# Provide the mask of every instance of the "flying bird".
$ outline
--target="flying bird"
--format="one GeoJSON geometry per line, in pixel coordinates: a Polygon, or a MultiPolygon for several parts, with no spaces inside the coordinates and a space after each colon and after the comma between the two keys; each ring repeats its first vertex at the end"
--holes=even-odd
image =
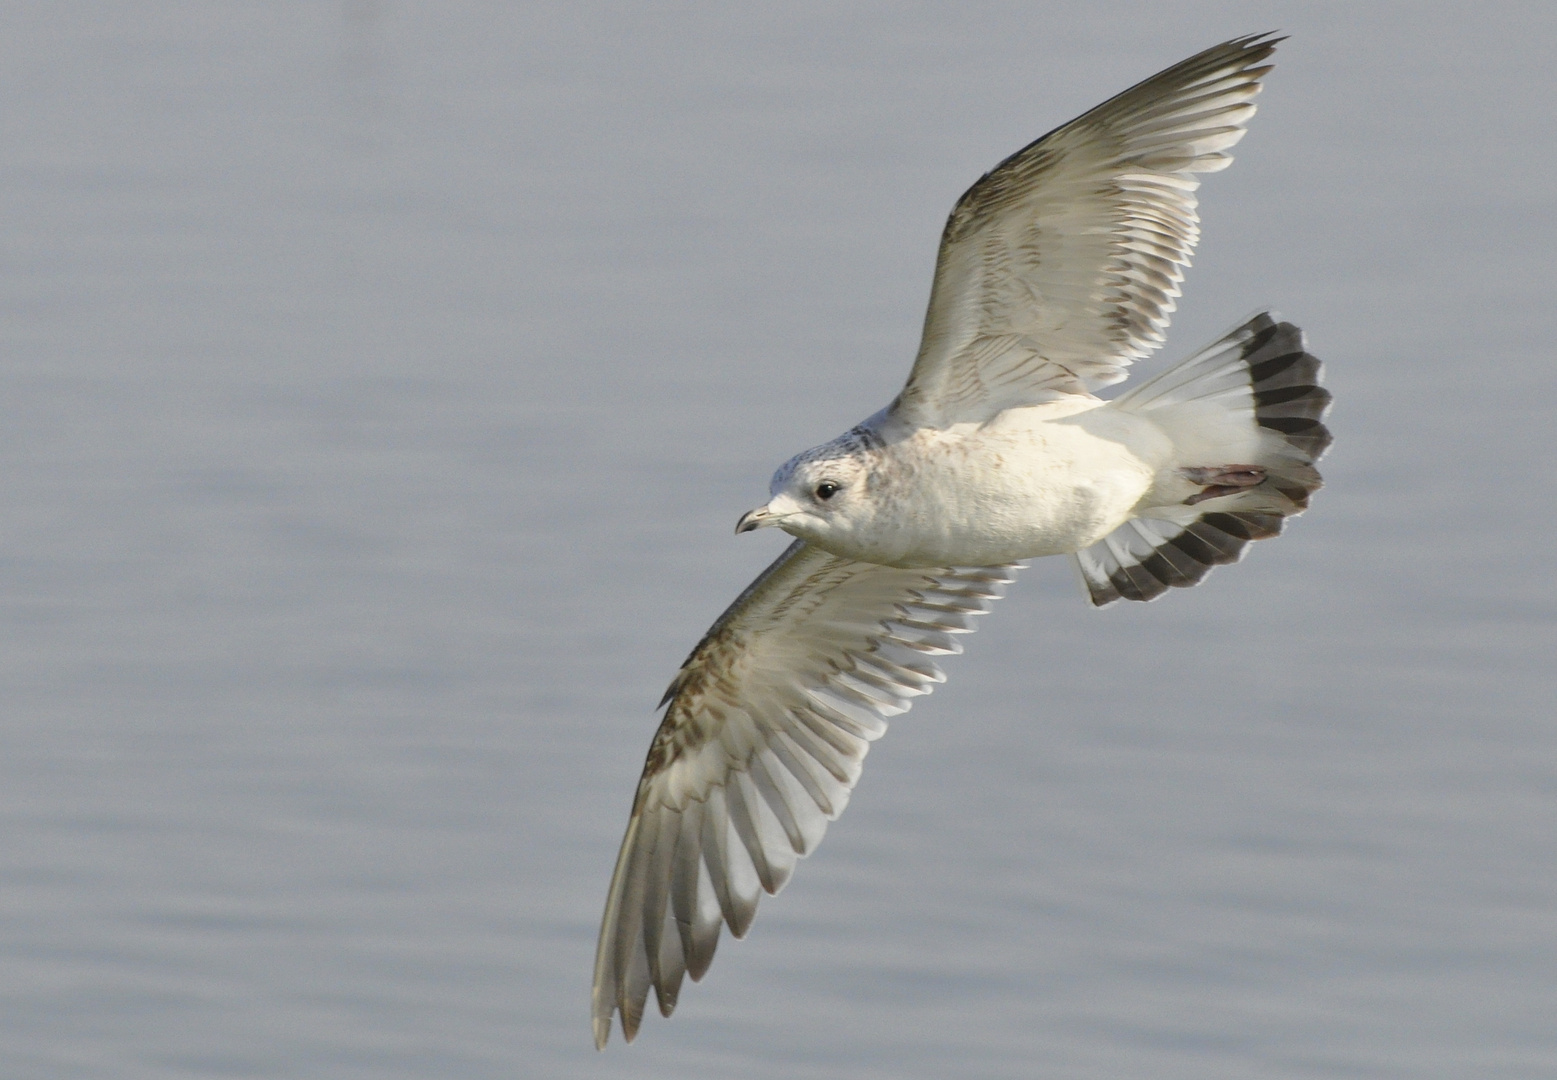
{"type": "Polygon", "coordinates": [[[945,679],[934,658],[953,653],[1029,557],[1070,554],[1093,604],[1152,599],[1240,558],[1248,542],[1276,536],[1322,484],[1314,465],[1331,440],[1322,420],[1330,400],[1299,328],[1262,313],[1169,371],[1107,401],[1093,392],[1126,378],[1126,367],[1160,346],[1198,235],[1197,175],[1224,169],[1249,120],[1278,38],[1261,33],[1222,43],[1155,75],[1023,148],[980,179],[958,200],[944,228],[920,348],[905,387],[888,406],[832,441],[791,458],[772,476],[769,501],[739,518],[737,533],[775,526],[796,539],[724,612],[689,656],[667,690],[611,882],[598,942],[593,991],[594,1038],[603,1048],[617,1013],[626,1039],[635,1037],[650,989],[668,1018],[685,977],[706,973],[724,924],[737,939],[751,927],[760,892],[776,893],[846,805],[868,748],[893,717],[945,679]]]}

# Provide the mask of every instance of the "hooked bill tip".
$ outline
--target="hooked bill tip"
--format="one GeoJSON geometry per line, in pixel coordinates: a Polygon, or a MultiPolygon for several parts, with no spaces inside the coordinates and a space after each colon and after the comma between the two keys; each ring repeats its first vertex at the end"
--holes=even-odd
{"type": "Polygon", "coordinates": [[[736,524],[735,531],[737,535],[756,530],[769,523],[772,515],[766,507],[759,507],[743,515],[736,524]]]}

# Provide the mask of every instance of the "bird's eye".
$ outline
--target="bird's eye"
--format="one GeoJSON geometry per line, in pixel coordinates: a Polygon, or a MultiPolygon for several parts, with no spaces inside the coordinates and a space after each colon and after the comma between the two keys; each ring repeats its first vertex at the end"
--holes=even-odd
{"type": "Polygon", "coordinates": [[[815,493],[817,498],[824,501],[828,500],[841,490],[841,485],[831,481],[823,481],[816,486],[815,493]]]}

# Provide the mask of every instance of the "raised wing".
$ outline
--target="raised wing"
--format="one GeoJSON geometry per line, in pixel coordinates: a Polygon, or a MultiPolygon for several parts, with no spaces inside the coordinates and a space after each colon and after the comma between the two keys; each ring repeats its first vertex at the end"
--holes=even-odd
{"type": "Polygon", "coordinates": [[[711,962],[723,921],[738,939],[750,928],[760,890],[775,894],[787,880],[798,857],[811,851],[847,802],[870,742],[885,733],[885,718],[901,713],[945,678],[931,657],[962,651],[954,635],[968,632],[1013,578],[1014,567],[906,570],[847,560],[797,540],[727,610],[688,657],[666,695],[669,706],[649,751],[609,891],[598,944],[593,993],[593,1022],[597,1047],[608,1040],[613,1012],[619,1012],[625,1039],[635,1037],[651,985],[663,1016],[671,1015],[685,973],[698,981],[711,962]]]}
{"type": "Polygon", "coordinates": [[[1001,409],[1094,390],[1126,378],[1124,368],[1160,345],[1198,234],[1195,174],[1220,170],[1232,162],[1227,150],[1243,136],[1277,39],[1257,34],[1218,45],[1161,72],[1041,138],[996,166],[961,197],[945,226],[920,352],[895,409],[913,423],[936,427],[986,420],[1001,409]]]}

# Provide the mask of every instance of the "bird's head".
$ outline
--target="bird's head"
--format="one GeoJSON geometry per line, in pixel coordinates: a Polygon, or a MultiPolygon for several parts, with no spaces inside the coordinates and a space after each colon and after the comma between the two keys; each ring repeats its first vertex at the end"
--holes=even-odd
{"type": "Polygon", "coordinates": [[[858,440],[847,437],[797,455],[778,469],[770,482],[770,502],[743,515],[736,525],[737,534],[773,525],[792,535],[833,550],[866,525],[874,510],[869,497],[870,463],[858,440]]]}

